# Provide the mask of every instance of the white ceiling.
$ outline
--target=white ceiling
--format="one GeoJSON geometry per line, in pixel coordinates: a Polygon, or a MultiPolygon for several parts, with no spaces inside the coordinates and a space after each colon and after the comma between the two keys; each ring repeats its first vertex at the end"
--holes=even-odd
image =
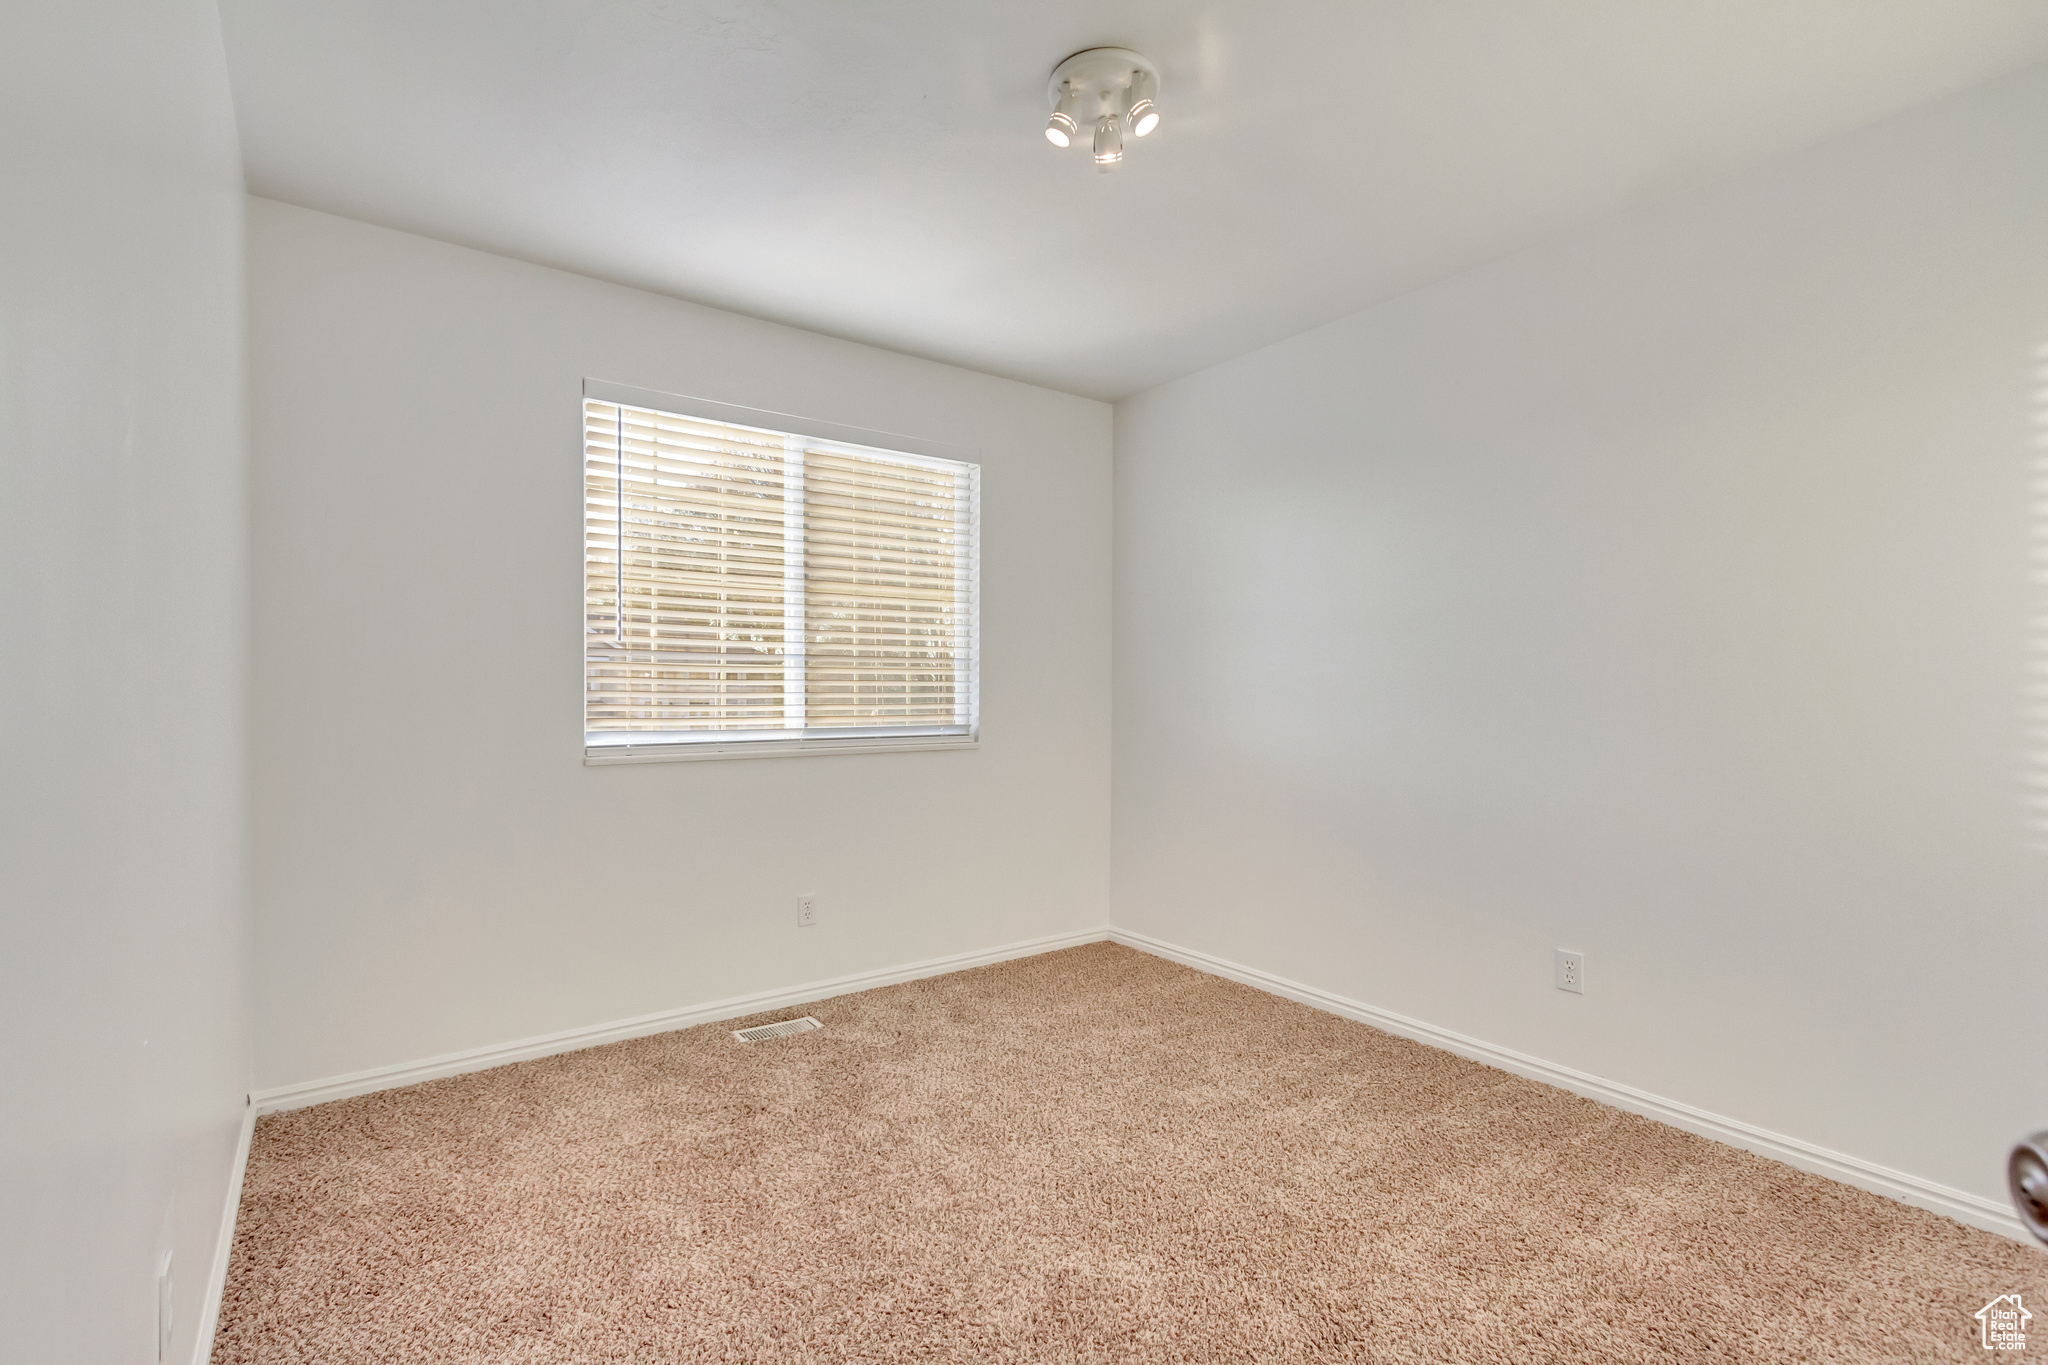
{"type": "Polygon", "coordinates": [[[221,0],[251,192],[1090,396],[1116,398],[1306,329],[1596,216],[1737,170],[2048,56],[2048,3],[2023,0],[1015,0],[221,0]],[[1047,73],[1074,49],[1111,43],[1139,48],[1161,67],[1163,124],[1109,177],[1043,141],[1047,73]]]}

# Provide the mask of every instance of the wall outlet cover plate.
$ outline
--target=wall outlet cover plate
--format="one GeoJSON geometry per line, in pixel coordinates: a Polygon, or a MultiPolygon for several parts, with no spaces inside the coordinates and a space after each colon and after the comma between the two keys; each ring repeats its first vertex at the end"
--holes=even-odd
{"type": "Polygon", "coordinates": [[[1555,956],[1555,984],[1558,989],[1574,993],[1584,994],[1584,957],[1582,953],[1559,949],[1555,956]]]}

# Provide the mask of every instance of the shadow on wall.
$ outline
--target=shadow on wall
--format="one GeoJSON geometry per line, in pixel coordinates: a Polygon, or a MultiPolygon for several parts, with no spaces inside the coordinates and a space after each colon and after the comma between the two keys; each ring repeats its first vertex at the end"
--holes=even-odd
{"type": "Polygon", "coordinates": [[[2048,341],[2035,349],[2033,418],[2034,426],[2030,484],[2032,543],[2030,550],[2032,593],[2025,700],[2026,749],[2021,794],[2021,823],[2027,848],[2048,854],[2048,341]]]}

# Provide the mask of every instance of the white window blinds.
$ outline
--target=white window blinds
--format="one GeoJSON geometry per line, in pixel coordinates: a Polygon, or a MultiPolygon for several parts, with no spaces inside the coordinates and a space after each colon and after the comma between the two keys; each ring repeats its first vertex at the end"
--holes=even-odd
{"type": "Polygon", "coordinates": [[[974,465],[835,442],[615,403],[586,399],[584,429],[586,584],[585,753],[595,759],[972,742],[976,727],[978,469],[974,465]]]}

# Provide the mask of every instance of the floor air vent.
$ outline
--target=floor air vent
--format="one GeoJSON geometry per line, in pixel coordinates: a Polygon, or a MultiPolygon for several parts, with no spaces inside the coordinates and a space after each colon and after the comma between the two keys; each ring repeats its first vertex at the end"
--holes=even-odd
{"type": "Polygon", "coordinates": [[[805,1017],[734,1031],[734,1036],[744,1042],[754,1042],[777,1038],[819,1029],[823,1026],[813,1017],[805,1017]]]}

